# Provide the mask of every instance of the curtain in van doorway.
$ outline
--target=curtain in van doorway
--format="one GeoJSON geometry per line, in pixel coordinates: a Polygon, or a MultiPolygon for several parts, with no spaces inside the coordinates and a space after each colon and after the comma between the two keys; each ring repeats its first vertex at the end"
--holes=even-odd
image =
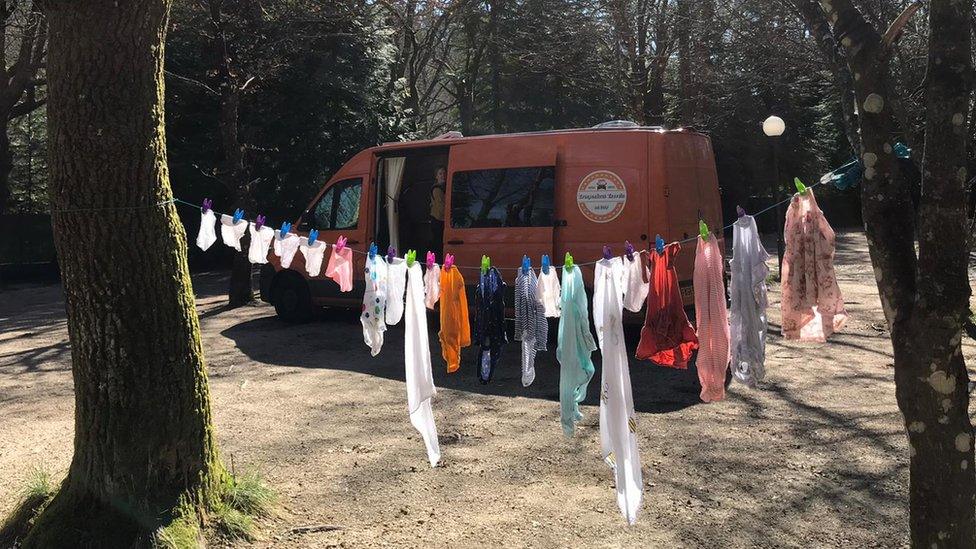
{"type": "Polygon", "coordinates": [[[395,158],[386,158],[384,170],[386,175],[385,188],[387,216],[389,225],[390,246],[396,247],[399,252],[398,227],[399,219],[397,209],[397,204],[399,197],[405,163],[405,157],[397,157],[395,158]]]}

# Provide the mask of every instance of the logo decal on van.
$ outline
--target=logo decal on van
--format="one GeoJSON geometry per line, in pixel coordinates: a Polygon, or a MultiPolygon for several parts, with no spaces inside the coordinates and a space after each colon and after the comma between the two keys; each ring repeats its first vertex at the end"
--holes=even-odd
{"type": "Polygon", "coordinates": [[[620,215],[626,205],[627,193],[624,181],[612,171],[600,170],[591,173],[582,179],[577,194],[577,203],[582,214],[591,221],[599,223],[610,222],[620,215]]]}

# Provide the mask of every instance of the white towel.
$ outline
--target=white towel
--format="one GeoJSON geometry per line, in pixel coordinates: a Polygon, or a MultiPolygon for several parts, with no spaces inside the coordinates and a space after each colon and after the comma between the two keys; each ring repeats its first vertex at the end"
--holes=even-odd
{"type": "Polygon", "coordinates": [[[620,257],[614,257],[608,260],[604,259],[597,262],[594,269],[593,319],[594,326],[597,336],[597,340],[601,350],[603,346],[604,307],[606,302],[603,292],[611,290],[607,283],[602,283],[608,272],[614,279],[613,291],[618,293],[618,302],[622,302],[624,283],[624,266],[620,257]]]}
{"type": "Polygon", "coordinates": [[[299,248],[305,258],[306,270],[310,277],[315,277],[319,275],[322,266],[324,253],[327,247],[324,242],[317,240],[309,247],[307,237],[300,237],[299,248]]]}
{"type": "Polygon", "coordinates": [[[289,232],[282,238],[280,230],[276,230],[274,242],[273,246],[275,255],[280,258],[281,268],[289,268],[292,261],[298,250],[301,240],[299,236],[293,233],[289,232]]]}
{"type": "Polygon", "coordinates": [[[601,274],[595,280],[595,295],[598,290],[603,301],[601,308],[603,340],[600,345],[602,356],[602,374],[600,408],[600,432],[602,456],[615,473],[617,499],[620,510],[629,524],[634,525],[643,494],[642,474],[636,435],[637,424],[633,401],[628,359],[625,346],[622,321],[622,305],[618,279],[614,275],[609,261],[602,259],[605,268],[597,271],[601,274]]]}
{"type": "Polygon", "coordinates": [[[423,437],[431,467],[435,467],[440,459],[440,453],[437,432],[432,410],[431,400],[437,393],[433,382],[431,361],[424,296],[423,274],[419,263],[415,262],[409,269],[409,278],[406,301],[405,340],[404,344],[405,362],[405,378],[407,389],[408,409],[411,423],[423,437]]]}
{"type": "Polygon", "coordinates": [[[250,241],[248,255],[249,261],[253,264],[267,264],[268,251],[275,234],[274,230],[266,226],[262,226],[258,229],[254,223],[250,223],[250,241]]]}
{"type": "Polygon", "coordinates": [[[214,211],[209,209],[205,212],[201,212],[201,221],[196,243],[199,248],[204,251],[208,250],[216,240],[216,217],[214,211]]]}
{"type": "Polygon", "coordinates": [[[248,227],[248,221],[241,219],[235,223],[232,216],[222,214],[220,218],[222,239],[225,245],[233,248],[238,251],[241,251],[240,241],[248,227]]]}

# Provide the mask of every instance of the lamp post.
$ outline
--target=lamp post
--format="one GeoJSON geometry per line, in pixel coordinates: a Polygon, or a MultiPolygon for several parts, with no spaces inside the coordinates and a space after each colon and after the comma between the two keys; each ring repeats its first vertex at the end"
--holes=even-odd
{"type": "MultiPolygon", "coordinates": [[[[781,181],[779,167],[779,140],[785,131],[786,127],[785,123],[782,118],[772,115],[763,121],[762,125],[762,129],[765,135],[770,138],[771,143],[774,169],[774,177],[771,187],[771,196],[773,200],[779,202],[778,197],[778,191],[781,181]]],[[[784,215],[782,209],[782,204],[777,204],[776,209],[777,241],[778,275],[782,280],[782,266],[784,254],[784,235],[783,231],[784,215]]]]}

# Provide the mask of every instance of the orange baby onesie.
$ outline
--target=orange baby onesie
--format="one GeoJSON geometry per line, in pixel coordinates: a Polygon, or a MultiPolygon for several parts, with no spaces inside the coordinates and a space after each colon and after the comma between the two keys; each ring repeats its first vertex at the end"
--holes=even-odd
{"type": "Polygon", "coordinates": [[[451,373],[458,370],[460,362],[460,348],[471,345],[470,329],[464,281],[459,269],[455,267],[441,268],[440,283],[440,328],[439,337],[442,349],[442,355],[447,364],[447,371],[451,373]]]}

